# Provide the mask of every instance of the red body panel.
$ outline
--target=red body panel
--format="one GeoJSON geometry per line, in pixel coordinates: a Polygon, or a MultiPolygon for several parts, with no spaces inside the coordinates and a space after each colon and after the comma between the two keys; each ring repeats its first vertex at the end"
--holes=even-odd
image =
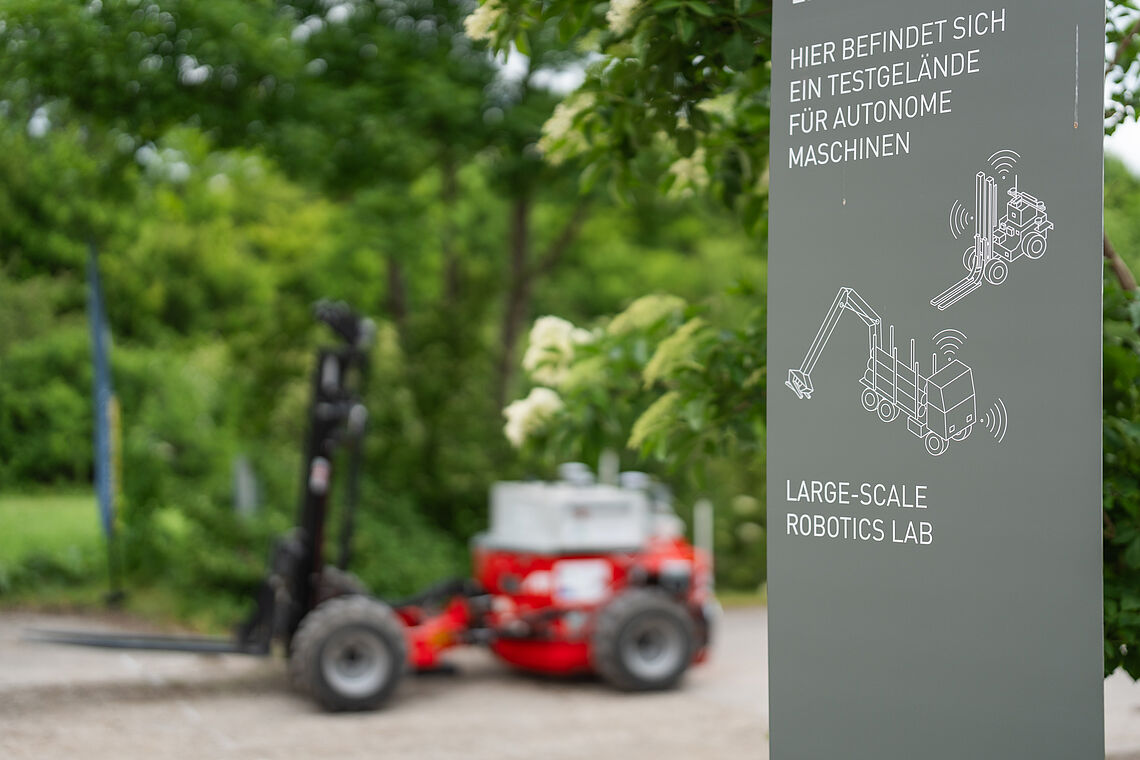
{"type": "Polygon", "coordinates": [[[707,656],[707,606],[711,601],[711,566],[707,556],[682,539],[653,539],[644,550],[626,553],[547,555],[481,547],[474,550],[474,576],[491,599],[476,613],[469,598],[457,597],[433,615],[416,606],[397,609],[406,625],[410,665],[420,670],[438,666],[440,654],[450,647],[470,642],[473,629],[489,632],[488,642],[496,657],[519,668],[547,674],[566,675],[591,671],[591,637],[596,613],[617,594],[632,585],[659,585],[673,590],[697,620],[702,635],[693,662],[703,662],[707,656]],[[565,583],[566,569],[585,570],[585,582],[565,583]]]}
{"type": "Polygon", "coordinates": [[[464,635],[469,628],[472,621],[469,608],[465,600],[457,597],[451,600],[441,613],[425,617],[419,608],[407,607],[396,610],[406,626],[405,632],[410,666],[418,670],[428,670],[438,666],[441,653],[447,649],[466,642],[464,635]]]}
{"type": "Polygon", "coordinates": [[[571,675],[590,671],[590,654],[588,642],[582,641],[546,641],[499,638],[491,644],[491,651],[502,660],[516,667],[529,671],[553,675],[571,675]]]}

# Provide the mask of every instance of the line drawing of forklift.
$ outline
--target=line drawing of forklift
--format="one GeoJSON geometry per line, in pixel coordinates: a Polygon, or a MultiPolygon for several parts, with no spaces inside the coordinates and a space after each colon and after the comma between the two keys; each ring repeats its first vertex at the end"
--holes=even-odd
{"type": "MultiPolygon", "coordinates": [[[[966,250],[963,256],[963,265],[969,274],[931,300],[930,304],[940,311],[946,310],[980,288],[985,282],[998,287],[1006,281],[1011,263],[1022,257],[1032,260],[1040,259],[1046,253],[1049,232],[1055,228],[1048,216],[1046,205],[1038,198],[1019,189],[1017,176],[1007,193],[1009,197],[1003,215],[999,217],[997,179],[980,171],[976,176],[974,221],[975,225],[974,245],[966,250]]],[[[955,224],[955,215],[952,211],[952,230],[955,224]]]]}
{"type": "Polygon", "coordinates": [[[978,419],[972,368],[953,357],[940,366],[937,352],[933,353],[930,373],[924,375],[915,353],[915,340],[911,338],[909,362],[900,360],[891,325],[885,348],[882,319],[860,294],[850,287],[841,287],[798,369],[790,369],[785,384],[801,400],[811,400],[814,390],[811,376],[822,353],[845,312],[849,311],[861,319],[868,328],[868,358],[865,372],[860,380],[862,406],[867,411],[876,413],[883,423],[892,423],[901,416],[905,417],[907,430],[923,441],[928,454],[937,457],[947,452],[951,441],[966,441],[978,419]]]}

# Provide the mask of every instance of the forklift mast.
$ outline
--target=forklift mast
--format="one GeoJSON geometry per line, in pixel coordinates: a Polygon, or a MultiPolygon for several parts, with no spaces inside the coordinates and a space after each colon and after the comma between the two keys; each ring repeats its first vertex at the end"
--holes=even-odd
{"type": "Polygon", "coordinates": [[[313,375],[301,471],[300,495],[294,529],[276,542],[269,572],[258,593],[256,611],[238,630],[238,640],[249,649],[267,649],[275,637],[289,643],[304,616],[320,602],[321,578],[325,566],[324,551],[335,455],[343,446],[349,449],[348,475],[338,563],[343,570],[348,558],[360,471],[361,443],[368,412],[361,399],[369,361],[369,351],[375,330],[373,322],[356,314],[344,303],[321,302],[314,308],[317,320],[329,326],[342,342],[318,349],[313,375]]]}
{"type": "MultiPolygon", "coordinates": [[[[374,330],[370,321],[361,318],[342,303],[324,303],[316,307],[316,318],[329,326],[343,341],[343,345],[319,348],[313,379],[296,526],[300,555],[294,576],[292,597],[299,613],[288,630],[294,630],[302,615],[317,604],[317,577],[324,564],[323,550],[335,452],[341,445],[348,445],[352,459],[358,459],[367,410],[360,397],[360,383],[364,375],[374,330]]],[[[350,462],[349,475],[359,478],[359,469],[350,462]]],[[[355,497],[357,490],[352,483],[347,492],[355,497]]],[[[346,510],[346,521],[350,519],[351,510],[346,510]]]]}

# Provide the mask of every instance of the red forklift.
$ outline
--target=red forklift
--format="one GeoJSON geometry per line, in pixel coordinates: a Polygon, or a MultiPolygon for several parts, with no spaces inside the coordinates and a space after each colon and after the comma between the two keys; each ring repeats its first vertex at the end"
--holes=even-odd
{"type": "Polygon", "coordinates": [[[492,490],[489,530],[473,540],[473,578],[447,580],[407,600],[380,600],[347,570],[361,465],[361,443],[367,417],[360,390],[368,368],[373,324],[341,303],[321,303],[315,314],[340,340],[319,350],[313,375],[298,515],[295,527],[275,543],[268,572],[257,593],[255,610],[231,639],[54,631],[33,631],[33,638],[45,642],[108,648],[269,656],[276,640],[287,654],[291,682],[329,712],[377,709],[394,691],[405,673],[439,670],[445,650],[462,645],[486,645],[500,660],[526,671],[554,675],[592,673],[627,692],[674,688],[690,666],[706,659],[717,608],[713,592],[711,556],[687,542],[667,489],[641,473],[623,473],[618,484],[598,483],[584,465],[563,465],[557,482],[497,483],[492,490]],[[347,448],[347,479],[337,565],[326,565],[324,554],[335,454],[347,448]]]}

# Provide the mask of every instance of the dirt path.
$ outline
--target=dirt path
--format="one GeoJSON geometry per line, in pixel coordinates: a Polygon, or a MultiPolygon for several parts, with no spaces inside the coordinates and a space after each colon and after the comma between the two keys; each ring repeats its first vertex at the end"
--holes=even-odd
{"type": "Polygon", "coordinates": [[[461,667],[461,675],[407,678],[386,710],[370,714],[330,716],[319,712],[307,701],[287,691],[282,662],[230,657],[86,650],[21,642],[20,631],[30,626],[92,628],[90,620],[5,613],[0,620],[0,756],[8,760],[167,758],[413,758],[470,760],[590,758],[715,760],[719,758],[766,758],[766,618],[763,610],[733,610],[727,614],[716,660],[693,671],[680,691],[651,695],[620,695],[593,681],[560,682],[517,675],[478,650],[457,652],[452,659],[461,667]]]}

